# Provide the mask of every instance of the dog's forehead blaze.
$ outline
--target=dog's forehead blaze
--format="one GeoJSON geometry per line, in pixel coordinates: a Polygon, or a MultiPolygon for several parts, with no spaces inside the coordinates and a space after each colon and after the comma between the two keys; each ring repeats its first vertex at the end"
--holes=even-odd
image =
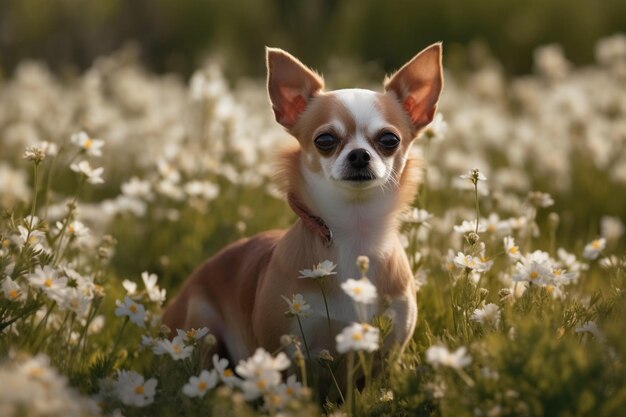
{"type": "Polygon", "coordinates": [[[329,126],[334,128],[345,138],[354,138],[357,132],[361,132],[368,136],[375,134],[382,128],[393,126],[400,134],[403,142],[409,142],[412,138],[410,121],[399,102],[393,96],[368,90],[352,89],[348,90],[337,90],[318,94],[308,105],[291,132],[298,138],[303,149],[313,146],[313,136],[321,126],[329,126]]]}

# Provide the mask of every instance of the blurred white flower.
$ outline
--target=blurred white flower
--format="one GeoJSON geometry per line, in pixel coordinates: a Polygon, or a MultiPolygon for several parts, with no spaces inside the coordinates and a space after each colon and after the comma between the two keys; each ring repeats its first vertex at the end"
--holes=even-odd
{"type": "Polygon", "coordinates": [[[626,35],[620,33],[600,40],[597,43],[595,52],[597,61],[601,64],[609,66],[626,61],[626,35]]]}
{"type": "Polygon", "coordinates": [[[471,320],[472,320],[484,325],[489,325],[494,327],[498,327],[500,322],[501,314],[500,307],[492,303],[490,303],[479,309],[475,309],[471,316],[471,320]]]}
{"type": "Polygon", "coordinates": [[[429,140],[436,141],[440,141],[444,139],[446,134],[448,130],[448,124],[444,119],[442,114],[438,112],[435,115],[431,123],[424,128],[420,134],[419,139],[423,138],[429,140]]]}
{"type": "Polygon", "coordinates": [[[456,369],[461,369],[471,364],[472,360],[464,346],[460,347],[453,352],[450,352],[446,346],[435,345],[428,348],[426,352],[426,361],[434,366],[444,366],[456,369]]]}
{"type": "Polygon", "coordinates": [[[460,268],[465,268],[479,272],[487,272],[491,267],[494,261],[483,261],[479,258],[471,255],[466,255],[459,251],[453,261],[456,266],[460,268]]]}
{"type": "Polygon", "coordinates": [[[134,282],[126,279],[122,281],[122,285],[125,290],[126,290],[127,294],[127,295],[131,296],[136,294],[137,287],[137,283],[134,282]]]}
{"type": "Polygon", "coordinates": [[[0,288],[3,297],[11,301],[16,302],[20,302],[26,300],[26,293],[22,287],[16,282],[7,276],[2,281],[0,288]]]}
{"type": "Polygon", "coordinates": [[[215,369],[223,383],[232,388],[241,384],[241,380],[237,377],[231,368],[229,368],[229,364],[228,359],[224,358],[219,358],[218,354],[213,354],[212,361],[215,369]]]}
{"type": "Polygon", "coordinates": [[[121,187],[122,192],[125,196],[138,198],[142,198],[146,200],[151,200],[153,196],[151,189],[152,187],[150,181],[142,180],[133,176],[130,180],[122,184],[121,187]]]}
{"type": "Polygon", "coordinates": [[[161,339],[156,342],[156,346],[153,348],[153,352],[158,355],[167,353],[175,360],[181,360],[190,357],[194,349],[194,347],[190,345],[185,345],[184,337],[178,335],[171,340],[167,339],[161,339]]]}
{"type": "Polygon", "coordinates": [[[599,238],[592,241],[585,246],[583,253],[583,257],[590,260],[594,260],[598,258],[599,254],[605,249],[606,245],[606,238],[599,238]]]}
{"type": "Polygon", "coordinates": [[[309,305],[301,294],[293,294],[291,300],[288,298],[282,295],[281,296],[285,301],[288,305],[288,310],[284,313],[287,315],[296,315],[302,317],[307,317],[310,313],[311,306],[309,305]]]}
{"type": "Polygon", "coordinates": [[[601,234],[607,241],[612,242],[616,242],[623,236],[625,231],[625,227],[622,221],[619,217],[613,216],[603,216],[601,219],[601,234]]]}
{"type": "Polygon", "coordinates": [[[278,387],[281,381],[281,376],[280,372],[288,368],[290,364],[289,358],[281,351],[275,358],[262,348],[257,348],[253,356],[246,360],[241,360],[236,368],[237,373],[244,379],[241,385],[246,400],[253,400],[273,390],[278,387]]]}
{"type": "Polygon", "coordinates": [[[493,234],[500,236],[510,234],[512,230],[509,220],[500,220],[498,213],[490,213],[487,219],[481,219],[481,223],[483,223],[485,227],[485,231],[488,233],[493,234]]]}
{"type": "Polygon", "coordinates": [[[545,263],[539,262],[529,258],[522,258],[520,262],[517,262],[515,266],[517,271],[517,273],[513,275],[512,280],[516,282],[519,281],[525,281],[536,284],[549,284],[552,280],[552,274],[551,267],[545,263]]]}
{"type": "Polygon", "coordinates": [[[103,172],[103,167],[93,169],[88,161],[84,160],[77,163],[70,164],[70,169],[75,172],[82,175],[89,183],[94,184],[98,184],[105,183],[101,176],[103,172]]]}
{"type": "Polygon", "coordinates": [[[102,148],[104,145],[104,141],[97,139],[90,138],[86,133],[82,131],[71,135],[71,142],[81,148],[87,155],[99,157],[102,156],[102,148]]]}
{"type": "Polygon", "coordinates": [[[528,200],[530,204],[538,208],[546,208],[552,206],[554,203],[554,201],[550,194],[537,191],[532,191],[528,193],[528,200]]]}
{"type": "Polygon", "coordinates": [[[379,329],[366,323],[353,323],[343,329],[341,333],[336,336],[336,348],[338,353],[345,353],[349,351],[363,351],[372,352],[379,349],[379,329]]]}
{"type": "Polygon", "coordinates": [[[126,295],[123,302],[117,299],[116,302],[117,307],[115,310],[115,315],[119,317],[120,316],[125,316],[129,317],[130,321],[137,325],[141,327],[145,327],[145,320],[146,312],[144,306],[140,304],[135,302],[126,295]]]}
{"type": "Polygon", "coordinates": [[[217,385],[218,379],[218,373],[214,370],[208,371],[203,369],[198,377],[194,376],[190,377],[188,383],[184,385],[182,390],[185,395],[189,397],[203,397],[208,391],[212,389],[217,385]]]}
{"type": "MultiPolygon", "coordinates": [[[[476,220],[469,221],[465,220],[459,225],[455,225],[453,228],[455,232],[459,233],[464,234],[472,232],[476,232],[476,220]]],[[[478,233],[486,232],[487,228],[483,218],[478,224],[478,233]]]]}
{"type": "Polygon", "coordinates": [[[123,404],[136,407],[143,407],[153,403],[156,391],[157,381],[155,378],[151,378],[145,381],[143,376],[133,371],[118,370],[118,375],[117,380],[115,383],[115,390],[118,397],[123,404]]]}
{"type": "Polygon", "coordinates": [[[377,288],[370,282],[368,278],[364,277],[357,280],[351,278],[341,284],[342,290],[355,301],[362,304],[372,304],[376,302],[378,298],[377,288]]]}
{"type": "Polygon", "coordinates": [[[146,271],[144,271],[141,276],[143,282],[150,300],[160,305],[165,301],[166,297],[166,289],[160,289],[157,284],[158,278],[156,274],[150,274],[146,271]]]}
{"type": "Polygon", "coordinates": [[[192,197],[196,197],[201,198],[208,201],[214,200],[219,194],[219,187],[215,184],[208,181],[191,181],[185,184],[184,189],[187,194],[192,197]]]}
{"type": "Polygon", "coordinates": [[[336,264],[328,260],[325,260],[312,267],[314,269],[304,269],[299,271],[299,278],[315,278],[313,279],[321,278],[338,274],[333,270],[336,268],[336,264]]]}
{"type": "Polygon", "coordinates": [[[410,211],[402,213],[400,220],[405,223],[420,225],[422,225],[426,227],[430,227],[429,220],[433,218],[433,215],[424,209],[412,208],[410,211]]]}
{"type": "Polygon", "coordinates": [[[514,261],[521,259],[521,254],[519,248],[515,243],[514,237],[510,236],[506,236],[503,240],[503,244],[505,252],[509,258],[514,261]]]}
{"type": "Polygon", "coordinates": [[[195,341],[199,340],[209,333],[208,327],[197,328],[192,328],[188,330],[176,329],[177,335],[183,338],[186,343],[191,343],[195,341]]]}
{"type": "Polygon", "coordinates": [[[29,276],[29,282],[30,286],[41,289],[51,298],[56,300],[67,287],[67,278],[59,275],[58,271],[48,265],[42,266],[37,266],[33,274],[29,276]]]}
{"type": "Polygon", "coordinates": [[[473,183],[475,184],[480,181],[486,181],[487,179],[480,171],[479,169],[475,168],[470,170],[467,174],[463,174],[459,176],[461,177],[459,178],[469,180],[473,183]]]}

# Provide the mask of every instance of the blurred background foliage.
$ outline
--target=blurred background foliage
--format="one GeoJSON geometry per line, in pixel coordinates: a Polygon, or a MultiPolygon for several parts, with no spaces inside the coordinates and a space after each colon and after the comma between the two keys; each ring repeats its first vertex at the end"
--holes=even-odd
{"type": "Polygon", "coordinates": [[[139,46],[142,61],[150,69],[160,72],[176,72],[187,76],[209,56],[224,58],[231,80],[243,75],[263,75],[263,46],[270,45],[286,48],[310,65],[321,70],[331,68],[336,57],[353,58],[355,62],[374,62],[387,71],[394,69],[427,44],[440,40],[446,42],[448,67],[465,64],[458,48],[479,41],[484,42],[510,74],[527,73],[531,68],[533,51],[537,46],[554,42],[562,45],[567,57],[579,65],[592,62],[594,41],[623,29],[626,21],[626,0],[537,0],[515,1],[493,0],[395,1],[373,0],[230,0],[97,0],[0,0],[0,70],[9,75],[22,59],[32,58],[44,61],[60,73],[88,68],[96,57],[109,54],[131,41],[139,46]]]}

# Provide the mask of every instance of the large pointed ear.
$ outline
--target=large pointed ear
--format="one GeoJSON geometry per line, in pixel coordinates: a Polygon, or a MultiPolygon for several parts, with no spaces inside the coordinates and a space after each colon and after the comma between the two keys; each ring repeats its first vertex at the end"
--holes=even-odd
{"type": "Polygon", "coordinates": [[[384,81],[385,91],[394,93],[409,116],[416,131],[430,123],[433,119],[436,109],[438,100],[443,87],[442,58],[442,43],[435,43],[422,51],[395,73],[384,81]]]}
{"type": "Polygon", "coordinates": [[[267,88],[276,120],[282,125],[288,129],[293,127],[299,115],[303,112],[311,98],[323,88],[323,79],[304,65],[296,58],[281,49],[266,47],[268,77],[267,88]]]}

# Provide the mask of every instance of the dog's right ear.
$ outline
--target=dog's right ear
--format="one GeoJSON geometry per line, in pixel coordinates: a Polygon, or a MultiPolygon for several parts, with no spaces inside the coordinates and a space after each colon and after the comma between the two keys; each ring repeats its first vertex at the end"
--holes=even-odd
{"type": "Polygon", "coordinates": [[[281,49],[266,47],[268,77],[267,88],[277,122],[290,130],[294,126],[299,115],[303,112],[311,98],[324,87],[322,78],[304,65],[296,58],[281,49]]]}

